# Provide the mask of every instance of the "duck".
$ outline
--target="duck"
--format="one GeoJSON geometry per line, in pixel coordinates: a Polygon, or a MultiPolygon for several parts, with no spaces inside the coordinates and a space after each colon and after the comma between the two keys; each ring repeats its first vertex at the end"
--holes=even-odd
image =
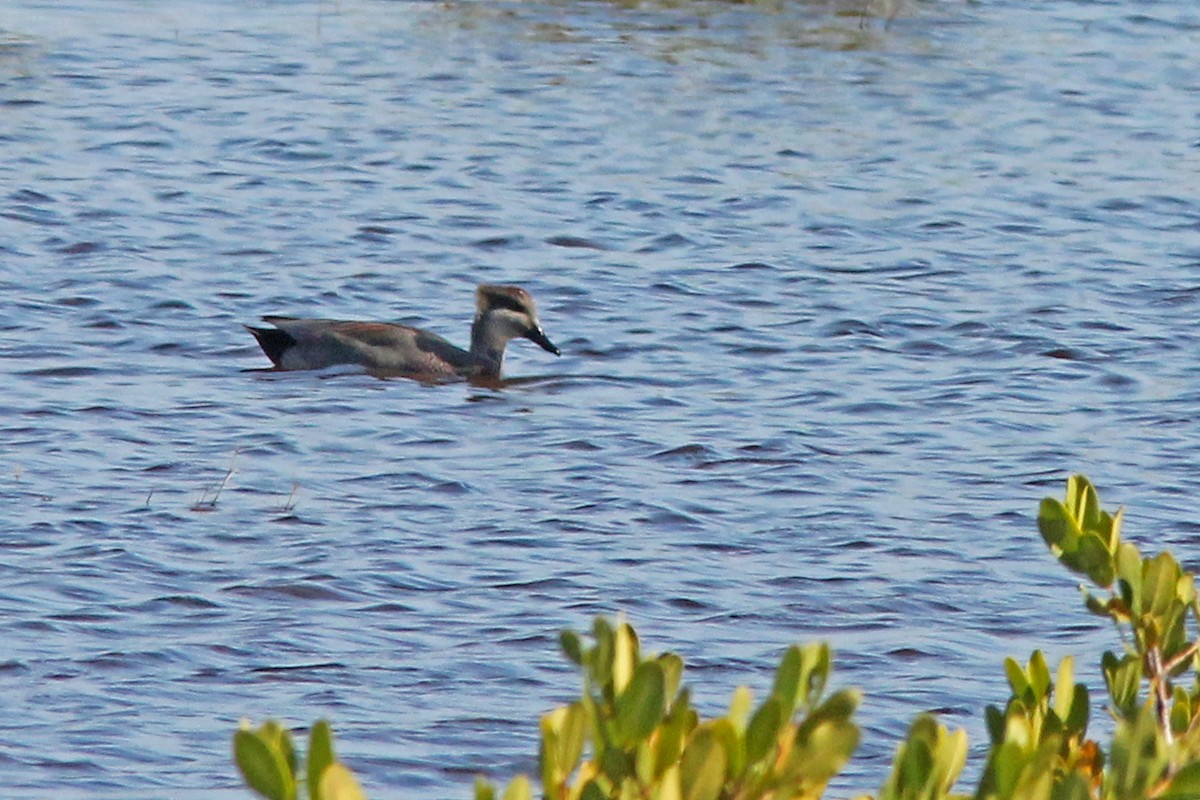
{"type": "Polygon", "coordinates": [[[337,365],[358,365],[373,373],[418,377],[436,381],[455,378],[496,379],[500,376],[507,343],[514,338],[526,338],[558,357],[561,353],[543,331],[532,296],[520,286],[481,284],[475,290],[476,311],[468,350],[457,347],[439,335],[423,329],[387,322],[305,319],[282,316],[265,316],[261,319],[274,327],[267,328],[245,325],[277,370],[318,370],[337,365]]]}

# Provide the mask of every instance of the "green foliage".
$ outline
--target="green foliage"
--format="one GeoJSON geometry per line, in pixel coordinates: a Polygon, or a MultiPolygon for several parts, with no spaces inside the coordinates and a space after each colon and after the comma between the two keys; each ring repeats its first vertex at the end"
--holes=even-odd
{"type": "Polygon", "coordinates": [[[1063,502],[1048,497],[1042,501],[1038,518],[1038,525],[1044,540],[1054,554],[1068,569],[1086,575],[1096,584],[1102,587],[1110,587],[1116,574],[1116,555],[1122,515],[1120,510],[1115,516],[1101,510],[1096,490],[1084,476],[1074,476],[1068,480],[1067,497],[1063,502]]]}
{"type": "MultiPolygon", "coordinates": [[[[1076,685],[1077,699],[1068,703],[1061,697],[1066,689],[1060,685],[1047,741],[1058,750],[1041,768],[1042,782],[1058,787],[1052,797],[1147,798],[1200,798],[1200,683],[1197,671],[1197,640],[1189,631],[1200,619],[1194,580],[1167,551],[1144,559],[1134,544],[1121,540],[1122,511],[1111,513],[1101,510],[1097,492],[1085,476],[1077,475],[1068,480],[1065,502],[1047,498],[1041,504],[1038,527],[1051,551],[1068,569],[1086,576],[1095,588],[1108,593],[1097,597],[1088,586],[1081,587],[1088,611],[1111,619],[1125,645],[1122,652],[1105,652],[1100,662],[1109,698],[1109,710],[1116,720],[1107,771],[1103,769],[1103,754],[1096,743],[1083,740],[1086,712],[1073,710],[1076,705],[1086,706],[1086,691],[1076,685]],[[1193,675],[1189,686],[1173,685],[1173,680],[1189,670],[1193,675]]],[[[998,750],[993,729],[993,761],[998,750]]],[[[992,779],[1003,771],[998,764],[992,779]]]]}
{"type": "MultiPolygon", "coordinates": [[[[247,785],[259,795],[270,800],[298,800],[297,756],[290,733],[275,720],[267,720],[256,731],[245,721],[235,733],[233,739],[234,760],[247,785]]],[[[365,800],[365,796],[350,770],[335,760],[332,731],[328,721],[320,720],[313,727],[310,733],[305,783],[309,800],[365,800]]]]}
{"type": "Polygon", "coordinates": [[[915,719],[905,740],[898,749],[891,774],[881,790],[878,800],[937,800],[958,796],[949,794],[965,764],[968,745],[966,733],[962,728],[952,733],[938,723],[933,716],[926,714],[915,719]]]}
{"type": "Polygon", "coordinates": [[[256,732],[245,725],[234,734],[233,747],[235,762],[248,786],[256,792],[269,800],[296,800],[295,757],[288,732],[272,720],[268,720],[256,732]]]}
{"type": "MultiPolygon", "coordinates": [[[[1200,800],[1200,646],[1195,633],[1200,615],[1194,579],[1169,552],[1146,558],[1121,536],[1122,511],[1104,512],[1095,489],[1083,475],[1068,480],[1065,500],[1043,499],[1038,514],[1039,531],[1052,554],[1069,570],[1088,579],[1082,588],[1086,610],[1112,620],[1123,647],[1103,654],[1101,666],[1114,728],[1109,751],[1087,735],[1091,709],[1088,687],[1076,682],[1073,657],[1064,657],[1053,671],[1040,650],[1023,663],[1009,657],[1003,664],[1011,695],[1003,707],[987,706],[985,718],[990,742],[985,765],[973,795],[952,794],[967,759],[965,731],[950,731],[929,715],[918,715],[898,749],[877,800],[1200,800]]],[[[583,673],[580,698],[541,717],[539,759],[542,797],[548,800],[816,800],[855,751],[860,733],[852,718],[861,698],[855,689],[826,692],[833,661],[827,644],[791,645],[781,656],[769,694],[758,703],[746,686],[735,690],[725,715],[705,720],[691,704],[691,691],[683,685],[684,662],[675,654],[643,654],[636,631],[625,622],[596,618],[589,641],[573,630],[560,635],[562,653],[583,673]]],[[[297,757],[288,731],[270,720],[254,731],[245,723],[233,736],[234,759],[249,788],[271,800],[297,800],[297,757]]],[[[330,726],[322,720],[311,729],[304,783],[309,800],[365,800],[350,771],[335,760],[330,726]]],[[[516,776],[498,800],[532,800],[535,791],[528,777],[516,776]]],[[[497,789],[481,777],[475,783],[474,800],[497,800],[497,789]]]]}
{"type": "Polygon", "coordinates": [[[985,713],[991,744],[988,761],[975,797],[1002,800],[1069,797],[1087,797],[1101,775],[1102,757],[1094,741],[1085,738],[1089,715],[1089,696],[1085,685],[1074,683],[1073,658],[1067,657],[1060,663],[1053,681],[1043,654],[1036,650],[1025,667],[1010,658],[1004,664],[1012,694],[1004,710],[989,705],[985,713]]]}
{"type": "MultiPolygon", "coordinates": [[[[541,720],[540,770],[545,798],[600,800],[604,798],[660,798],[664,800],[715,800],[719,798],[816,798],[848,759],[858,743],[858,727],[850,720],[859,700],[857,692],[841,691],[826,697],[824,692],[832,662],[827,645],[788,648],[783,656],[770,694],[756,708],[749,688],[735,690],[727,715],[704,721],[691,705],[690,692],[682,686],[683,662],[676,654],[644,655],[633,627],[599,618],[593,626],[590,646],[577,633],[565,632],[560,639],[565,657],[582,668],[583,690],[580,700],[547,713],[541,720]]],[[[482,800],[496,795],[492,786],[478,784],[475,797],[482,800]]]]}

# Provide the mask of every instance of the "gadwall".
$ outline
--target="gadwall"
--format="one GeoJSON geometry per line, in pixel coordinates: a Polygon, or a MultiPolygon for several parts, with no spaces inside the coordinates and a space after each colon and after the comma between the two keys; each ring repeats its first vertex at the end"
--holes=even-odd
{"type": "Polygon", "coordinates": [[[501,370],[505,349],[509,339],[526,337],[554,355],[560,355],[560,351],[546,336],[539,322],[534,301],[528,292],[519,286],[485,285],[476,288],[476,315],[472,325],[470,350],[464,350],[431,332],[394,323],[342,321],[268,316],[262,318],[275,328],[247,327],[278,370],[320,369],[341,364],[361,365],[372,372],[441,378],[458,376],[473,378],[497,378],[501,370]]]}

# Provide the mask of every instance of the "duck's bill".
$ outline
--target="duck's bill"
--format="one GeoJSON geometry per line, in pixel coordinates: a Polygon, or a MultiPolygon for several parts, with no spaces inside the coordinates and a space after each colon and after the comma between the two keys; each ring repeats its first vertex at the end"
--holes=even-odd
{"type": "Polygon", "coordinates": [[[552,353],[557,356],[561,355],[559,348],[554,345],[548,338],[540,327],[533,327],[525,336],[545,350],[552,353]]]}

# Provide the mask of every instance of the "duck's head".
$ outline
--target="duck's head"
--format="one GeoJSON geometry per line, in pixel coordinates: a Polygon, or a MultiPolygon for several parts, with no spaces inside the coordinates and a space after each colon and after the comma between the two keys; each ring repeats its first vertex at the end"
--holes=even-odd
{"type": "Polygon", "coordinates": [[[559,349],[548,339],[539,322],[534,301],[526,290],[518,286],[481,284],[476,289],[477,320],[487,319],[490,325],[494,325],[505,339],[524,337],[557,356],[561,354],[559,349]]]}

